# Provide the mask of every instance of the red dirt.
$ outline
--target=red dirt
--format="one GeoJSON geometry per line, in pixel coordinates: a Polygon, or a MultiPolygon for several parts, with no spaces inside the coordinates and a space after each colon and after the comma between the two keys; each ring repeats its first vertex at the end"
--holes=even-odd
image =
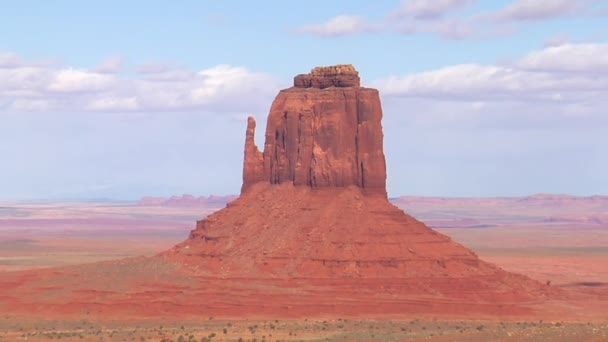
{"type": "Polygon", "coordinates": [[[504,296],[507,302],[548,296],[550,291],[543,285],[522,276],[507,273],[478,259],[475,254],[443,235],[439,234],[392,205],[381,196],[366,196],[356,187],[328,190],[316,190],[288,185],[274,186],[260,182],[224,209],[199,222],[189,239],[160,256],[179,262],[206,276],[220,277],[349,279],[357,288],[361,279],[382,279],[389,283],[399,281],[404,292],[452,299],[462,298],[493,302],[504,296]]]}

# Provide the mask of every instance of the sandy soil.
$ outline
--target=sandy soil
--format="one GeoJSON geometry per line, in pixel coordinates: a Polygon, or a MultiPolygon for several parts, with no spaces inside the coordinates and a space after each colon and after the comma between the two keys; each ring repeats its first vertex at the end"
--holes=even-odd
{"type": "Polygon", "coordinates": [[[517,322],[417,320],[402,321],[390,320],[365,320],[337,318],[321,320],[310,319],[292,320],[277,319],[259,320],[223,320],[212,317],[202,317],[195,322],[191,321],[172,322],[168,321],[142,322],[135,323],[123,322],[109,322],[102,324],[85,319],[77,321],[15,321],[7,318],[0,322],[0,341],[14,341],[18,340],[41,341],[55,340],[68,341],[239,341],[488,341],[558,342],[581,341],[605,341],[608,337],[608,324],[525,321],[517,322]]]}

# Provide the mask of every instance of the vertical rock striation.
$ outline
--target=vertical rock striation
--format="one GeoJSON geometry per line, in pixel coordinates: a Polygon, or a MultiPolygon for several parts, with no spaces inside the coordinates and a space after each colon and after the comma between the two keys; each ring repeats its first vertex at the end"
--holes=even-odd
{"type": "Polygon", "coordinates": [[[263,181],[273,184],[292,183],[297,186],[306,186],[316,189],[355,186],[359,187],[367,194],[385,194],[386,175],[385,158],[383,153],[382,112],[378,91],[374,89],[360,87],[358,72],[350,65],[340,65],[331,67],[317,67],[309,74],[299,75],[294,78],[294,86],[280,91],[271,106],[267,124],[263,157],[253,143],[254,118],[249,118],[246,139],[243,184],[243,191],[258,182],[263,181]]]}

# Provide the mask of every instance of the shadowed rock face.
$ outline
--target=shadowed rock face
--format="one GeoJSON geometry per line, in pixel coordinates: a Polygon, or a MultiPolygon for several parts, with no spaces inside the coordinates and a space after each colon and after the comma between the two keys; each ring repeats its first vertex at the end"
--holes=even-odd
{"type": "Polygon", "coordinates": [[[296,76],[293,87],[280,91],[272,104],[268,119],[263,154],[255,146],[253,137],[255,126],[254,119],[249,117],[246,137],[243,183],[243,191],[261,180],[273,184],[291,183],[297,186],[307,186],[314,189],[355,186],[359,187],[367,194],[386,194],[385,186],[386,178],[385,158],[383,153],[382,112],[378,90],[360,87],[358,73],[351,65],[315,68],[310,74],[296,76]]]}

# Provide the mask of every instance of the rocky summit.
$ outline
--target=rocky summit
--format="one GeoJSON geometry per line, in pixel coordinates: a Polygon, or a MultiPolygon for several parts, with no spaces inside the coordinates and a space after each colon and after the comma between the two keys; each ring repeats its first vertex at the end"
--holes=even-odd
{"type": "Polygon", "coordinates": [[[294,77],[294,87],[303,88],[314,88],[323,89],[331,87],[360,87],[360,79],[357,71],[351,64],[343,64],[326,67],[316,67],[308,74],[301,74],[294,77]]]}
{"type": "Polygon", "coordinates": [[[358,73],[352,65],[339,65],[330,67],[316,67],[309,74],[295,76],[293,87],[280,91],[272,104],[268,118],[263,154],[254,144],[255,120],[249,117],[246,137],[243,182],[243,191],[258,182],[267,182],[271,184],[291,183],[296,186],[307,186],[313,189],[332,188],[343,188],[353,185],[359,187],[365,194],[381,194],[385,196],[386,170],[384,152],[383,154],[382,111],[378,90],[360,87],[358,73]]]}

